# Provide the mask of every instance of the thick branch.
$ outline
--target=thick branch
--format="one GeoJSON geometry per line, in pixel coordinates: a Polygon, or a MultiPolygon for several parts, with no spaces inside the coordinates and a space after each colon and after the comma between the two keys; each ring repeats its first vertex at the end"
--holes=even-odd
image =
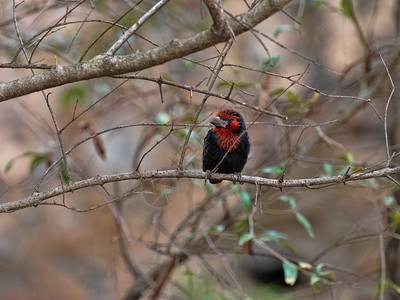
{"type": "MultiPolygon", "coordinates": [[[[175,39],[165,46],[158,47],[144,52],[140,52],[128,55],[120,56],[99,55],[89,61],[63,67],[59,65],[55,66],[49,71],[0,84],[0,102],[35,92],[70,83],[102,77],[116,75],[143,70],[205,49],[213,45],[229,40],[232,36],[229,32],[219,35],[214,34],[213,30],[209,29],[196,35],[180,40],[175,39]]],[[[250,29],[280,10],[292,0],[271,0],[269,1],[264,1],[257,5],[248,12],[228,20],[228,24],[236,36],[250,29]]]]}
{"type": "MultiPolygon", "coordinates": [[[[204,180],[205,176],[205,172],[188,170],[186,171],[174,169],[172,170],[134,172],[109,175],[99,175],[95,177],[72,183],[68,186],[60,187],[55,188],[46,192],[36,193],[23,199],[11,202],[0,204],[0,213],[10,212],[32,206],[36,206],[43,201],[57,196],[77,190],[93,186],[102,185],[112,182],[128,180],[150,179],[163,178],[181,178],[200,179],[204,180]]],[[[266,186],[279,188],[294,187],[301,187],[314,188],[343,183],[350,181],[360,180],[372,178],[383,177],[390,175],[395,174],[400,172],[400,166],[394,168],[389,167],[367,172],[360,172],[349,174],[338,175],[330,177],[295,179],[284,180],[280,182],[279,179],[271,179],[262,177],[250,176],[241,176],[241,183],[255,184],[259,186],[266,186]]],[[[225,174],[213,173],[209,175],[209,179],[218,179],[237,182],[238,178],[236,174],[225,174]]]]}

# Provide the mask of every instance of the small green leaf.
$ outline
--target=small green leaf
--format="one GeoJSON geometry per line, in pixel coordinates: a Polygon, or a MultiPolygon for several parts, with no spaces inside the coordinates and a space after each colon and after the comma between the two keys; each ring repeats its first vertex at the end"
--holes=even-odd
{"type": "MultiPolygon", "coordinates": [[[[347,163],[353,163],[354,161],[354,157],[352,152],[350,151],[348,151],[344,154],[340,154],[337,156],[339,160],[340,160],[347,163]]],[[[347,166],[346,169],[347,171],[347,166]]]]}
{"type": "Polygon", "coordinates": [[[304,215],[298,212],[295,213],[297,219],[303,226],[306,230],[308,234],[311,238],[314,238],[314,235],[311,223],[308,220],[304,215]]]}
{"type": "Polygon", "coordinates": [[[288,261],[284,261],[283,263],[283,267],[284,273],[285,283],[291,286],[293,286],[297,280],[298,272],[296,265],[288,261]]]}
{"type": "Polygon", "coordinates": [[[318,276],[319,275],[323,274],[322,268],[326,265],[323,263],[319,263],[315,268],[315,272],[318,276]]]}
{"type": "Polygon", "coordinates": [[[396,293],[400,294],[400,286],[388,280],[383,281],[385,282],[380,281],[377,283],[376,296],[377,296],[382,292],[385,290],[390,289],[394,290],[396,293]]]}
{"type": "Polygon", "coordinates": [[[243,232],[243,231],[248,229],[249,227],[249,223],[248,218],[245,219],[239,222],[235,225],[234,232],[237,234],[239,234],[243,232]]]}
{"type": "Polygon", "coordinates": [[[304,270],[310,270],[312,269],[312,265],[310,263],[304,262],[299,262],[299,267],[304,270]]]}
{"type": "Polygon", "coordinates": [[[315,285],[316,283],[320,281],[320,278],[317,274],[313,273],[310,277],[310,283],[311,285],[315,285]]]}
{"type": "Polygon", "coordinates": [[[351,0],[341,0],[341,6],[342,12],[345,17],[351,17],[352,8],[352,4],[351,0]]]}
{"type": "Polygon", "coordinates": [[[289,203],[290,207],[293,209],[297,208],[296,207],[296,204],[295,199],[291,196],[285,195],[281,195],[279,198],[281,201],[289,203]]]}
{"type": "Polygon", "coordinates": [[[308,105],[311,105],[315,103],[319,100],[320,96],[320,93],[316,92],[314,92],[313,97],[309,99],[306,100],[308,101],[306,101],[308,105]]]}
{"type": "Polygon", "coordinates": [[[60,163],[58,164],[60,175],[61,173],[61,177],[63,182],[64,183],[68,184],[71,180],[69,176],[68,172],[63,162],[64,161],[60,161],[60,163]]]}
{"type": "Polygon", "coordinates": [[[395,203],[395,200],[393,196],[385,196],[383,199],[383,201],[386,207],[390,207],[394,205],[393,204],[395,203]]]}
{"type": "Polygon", "coordinates": [[[312,4],[317,10],[321,8],[320,7],[328,0],[313,0],[312,4]]]}
{"type": "Polygon", "coordinates": [[[239,193],[240,198],[243,204],[245,212],[249,212],[251,210],[252,204],[251,198],[249,194],[246,190],[241,190],[239,193]]]}
{"type": "Polygon", "coordinates": [[[61,106],[64,111],[74,106],[77,100],[82,101],[82,102],[86,100],[87,89],[85,85],[81,84],[75,84],[64,89],[62,93],[61,100],[61,106]]]}
{"type": "Polygon", "coordinates": [[[400,214],[398,210],[390,210],[389,215],[390,222],[390,226],[393,231],[396,231],[398,226],[399,226],[400,222],[400,214]]]}
{"type": "Polygon", "coordinates": [[[286,24],[282,24],[275,30],[274,35],[275,38],[279,36],[283,31],[294,31],[295,29],[292,25],[286,24]]]}
{"type": "Polygon", "coordinates": [[[290,251],[295,254],[297,253],[296,249],[293,247],[287,239],[279,239],[279,241],[278,241],[280,245],[284,247],[290,251]]]}
{"type": "Polygon", "coordinates": [[[277,166],[268,167],[263,169],[262,171],[263,173],[272,174],[282,174],[285,168],[284,166],[280,165],[275,165],[277,166]]]}
{"type": "Polygon", "coordinates": [[[253,233],[245,233],[240,237],[238,242],[240,246],[241,246],[246,243],[253,239],[255,237],[253,233]]]}
{"type": "Polygon", "coordinates": [[[204,293],[202,296],[202,300],[209,300],[210,298],[210,294],[208,293],[204,293]]]}
{"type": "Polygon", "coordinates": [[[333,168],[332,164],[326,163],[325,163],[321,166],[323,166],[323,169],[326,176],[332,176],[333,172],[333,168]]]}
{"type": "Polygon", "coordinates": [[[232,183],[230,187],[231,189],[231,190],[238,194],[239,194],[239,187],[237,185],[233,184],[232,183]]]}
{"type": "Polygon", "coordinates": [[[16,158],[12,159],[7,163],[7,164],[5,168],[5,173],[6,173],[11,169],[14,164],[16,160],[16,158]]]}
{"type": "Polygon", "coordinates": [[[269,230],[265,232],[257,239],[264,242],[271,241],[273,241],[278,243],[282,246],[286,248],[291,251],[291,252],[296,253],[296,251],[292,245],[291,245],[287,239],[287,236],[284,234],[274,230],[269,230]]]}
{"type": "Polygon", "coordinates": [[[287,238],[285,234],[279,232],[274,230],[269,230],[265,232],[258,238],[261,241],[279,241],[279,239],[285,239],[287,238]]]}
{"type": "Polygon", "coordinates": [[[156,122],[159,124],[167,124],[170,120],[170,115],[168,113],[164,112],[159,112],[156,116],[156,122]]]}
{"type": "Polygon", "coordinates": [[[187,70],[193,70],[195,66],[195,64],[191,61],[187,60],[186,59],[184,63],[187,70]]]}
{"type": "Polygon", "coordinates": [[[302,104],[302,100],[301,99],[295,91],[291,90],[290,89],[287,93],[288,98],[290,102],[296,105],[298,105],[302,104]]]}
{"type": "Polygon", "coordinates": [[[354,157],[352,152],[351,151],[347,151],[346,154],[347,161],[350,163],[353,163],[354,161],[354,157]]]}
{"type": "Polygon", "coordinates": [[[215,228],[216,232],[221,233],[225,230],[225,226],[222,224],[218,224],[220,225],[216,225],[215,228]]]}
{"type": "Polygon", "coordinates": [[[280,58],[279,56],[273,56],[271,57],[263,63],[263,64],[261,68],[262,73],[263,72],[267,71],[271,68],[275,66],[278,62],[280,58]]]}
{"type": "Polygon", "coordinates": [[[40,163],[45,162],[49,155],[50,154],[44,153],[35,153],[32,157],[29,167],[29,171],[31,174],[40,163]]]}
{"type": "Polygon", "coordinates": [[[239,83],[235,82],[235,83],[224,81],[220,81],[217,85],[216,87],[219,88],[225,87],[229,87],[230,88],[233,84],[234,86],[234,87],[243,89],[246,88],[252,87],[255,85],[252,83],[243,83],[245,82],[239,83]]]}
{"type": "Polygon", "coordinates": [[[278,88],[269,93],[270,98],[271,97],[274,97],[282,95],[282,93],[286,90],[283,88],[278,88]]]}

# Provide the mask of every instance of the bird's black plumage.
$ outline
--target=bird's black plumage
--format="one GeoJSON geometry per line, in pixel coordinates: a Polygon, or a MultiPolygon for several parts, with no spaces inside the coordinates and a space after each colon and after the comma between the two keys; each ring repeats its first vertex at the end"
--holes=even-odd
{"type": "MultiPolygon", "coordinates": [[[[204,140],[203,157],[203,171],[213,171],[215,167],[219,164],[218,168],[216,170],[217,173],[241,173],[246,163],[250,149],[250,145],[249,138],[247,133],[244,119],[238,112],[228,109],[219,111],[214,118],[210,121],[215,127],[209,130],[204,140]]],[[[212,179],[211,183],[219,183],[223,180],[218,180],[212,179]]]]}

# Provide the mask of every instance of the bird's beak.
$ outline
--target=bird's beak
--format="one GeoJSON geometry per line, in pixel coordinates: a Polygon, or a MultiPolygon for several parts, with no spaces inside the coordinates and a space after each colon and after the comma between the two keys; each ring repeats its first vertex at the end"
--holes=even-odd
{"type": "Polygon", "coordinates": [[[210,123],[214,125],[214,126],[218,128],[223,127],[221,128],[226,128],[226,127],[228,124],[228,122],[224,120],[219,117],[214,117],[214,118],[210,120],[210,123]]]}

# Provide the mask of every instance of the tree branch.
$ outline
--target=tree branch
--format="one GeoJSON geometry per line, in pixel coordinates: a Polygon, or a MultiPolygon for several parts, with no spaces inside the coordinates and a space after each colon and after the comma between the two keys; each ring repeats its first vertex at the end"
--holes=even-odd
{"type": "MultiPolygon", "coordinates": [[[[98,55],[89,61],[63,67],[59,65],[55,66],[49,71],[0,84],[0,102],[21,96],[70,83],[102,77],[116,75],[143,70],[205,49],[216,44],[227,41],[231,38],[230,32],[225,32],[221,35],[216,35],[211,28],[200,33],[184,39],[174,39],[169,44],[146,51],[122,56],[98,55]]],[[[271,0],[261,2],[249,11],[234,18],[227,20],[228,24],[236,36],[250,29],[280,10],[292,0],[271,0]]]]}
{"type": "MultiPolygon", "coordinates": [[[[11,212],[32,206],[37,206],[43,201],[63,194],[70,193],[76,190],[118,181],[145,179],[168,178],[182,178],[199,179],[204,180],[205,176],[205,172],[190,170],[174,170],[149,171],[121,173],[110,175],[101,175],[72,183],[68,186],[55,188],[46,192],[34,193],[30,196],[19,200],[0,204],[0,213],[6,213],[11,212]]],[[[344,183],[350,181],[360,180],[372,178],[385,177],[389,175],[395,174],[400,172],[400,166],[395,167],[387,167],[376,170],[368,171],[363,172],[359,171],[355,173],[338,175],[329,177],[308,178],[298,179],[289,179],[279,182],[279,179],[272,179],[254,176],[242,176],[240,180],[243,183],[280,188],[293,187],[298,187],[315,188],[344,183]]],[[[238,182],[237,174],[227,174],[213,173],[209,175],[209,179],[216,179],[225,180],[233,182],[238,182]]]]}

